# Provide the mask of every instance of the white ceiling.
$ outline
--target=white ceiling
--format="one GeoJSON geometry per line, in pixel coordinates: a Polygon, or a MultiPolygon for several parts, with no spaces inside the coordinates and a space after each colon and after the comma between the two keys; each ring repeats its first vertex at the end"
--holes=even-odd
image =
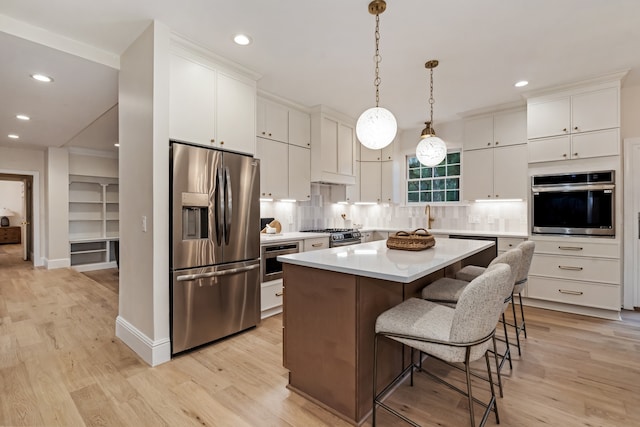
{"type": "MultiPolygon", "coordinates": [[[[627,69],[631,70],[623,85],[640,85],[640,0],[387,0],[387,11],[381,15],[381,105],[393,111],[402,129],[420,129],[428,113],[428,74],[423,62],[437,58],[441,64],[434,70],[435,123],[458,119],[462,113],[494,105],[523,101],[522,93],[627,69]],[[524,78],[531,83],[526,89],[515,89],[512,84],[524,78]]],[[[47,1],[1,0],[0,14],[118,55],[155,19],[167,25],[170,29],[262,75],[259,88],[307,106],[323,104],[355,117],[374,104],[373,69],[374,17],[367,12],[368,0],[327,0],[316,2],[297,0],[190,0],[182,3],[172,0],[113,0],[107,1],[65,0],[47,1]],[[255,43],[244,48],[233,44],[230,38],[239,31],[251,34],[255,43]]],[[[25,135],[19,143],[39,145],[90,145],[93,138],[73,138],[117,102],[117,73],[112,69],[0,33],[2,105],[0,109],[0,145],[16,145],[5,137],[18,109],[32,114],[33,122],[19,124],[25,135]],[[38,68],[57,77],[54,85],[46,89],[19,81],[28,70],[38,68]]]]}

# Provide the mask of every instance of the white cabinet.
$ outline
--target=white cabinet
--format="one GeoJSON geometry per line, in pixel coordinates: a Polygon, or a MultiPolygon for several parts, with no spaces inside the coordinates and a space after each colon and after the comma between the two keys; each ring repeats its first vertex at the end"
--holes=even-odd
{"type": "Polygon", "coordinates": [[[317,107],[311,115],[311,137],[312,141],[311,150],[311,178],[312,182],[320,182],[351,185],[355,185],[355,133],[353,120],[345,117],[339,113],[331,111],[325,107],[317,107]]]}
{"type": "Polygon", "coordinates": [[[380,150],[372,150],[360,145],[360,161],[356,162],[358,167],[359,195],[359,201],[366,202],[376,202],[391,203],[394,201],[393,194],[393,143],[380,150]]]}
{"type": "Polygon", "coordinates": [[[303,245],[303,251],[305,252],[329,248],[329,236],[325,237],[320,237],[308,239],[305,239],[303,245]]]}
{"type": "Polygon", "coordinates": [[[380,163],[381,171],[381,187],[380,198],[383,202],[387,203],[391,203],[394,201],[393,196],[393,161],[384,161],[380,163]]]}
{"type": "Polygon", "coordinates": [[[468,150],[523,144],[527,143],[526,124],[527,116],[525,110],[518,110],[494,114],[465,120],[463,124],[464,140],[464,150],[468,150]]]}
{"type": "Polygon", "coordinates": [[[619,155],[620,151],[620,143],[619,128],[613,128],[608,130],[589,132],[549,138],[543,138],[529,141],[528,148],[528,159],[530,163],[565,160],[572,160],[597,157],[619,155]]]}
{"type": "Polygon", "coordinates": [[[119,235],[119,201],[118,182],[117,178],[112,178],[70,175],[69,180],[69,233],[71,266],[80,271],[115,267],[116,247],[119,235]]]}
{"type": "Polygon", "coordinates": [[[257,136],[282,142],[288,142],[289,138],[288,134],[289,132],[289,112],[287,107],[283,105],[262,98],[258,98],[257,107],[257,136]]]}
{"type": "Polygon", "coordinates": [[[311,119],[309,114],[305,112],[293,109],[289,109],[289,144],[291,144],[306,148],[310,148],[311,144],[311,119]]]}
{"type": "Polygon", "coordinates": [[[381,202],[381,190],[382,178],[380,162],[359,162],[360,170],[360,202],[371,202],[376,203],[381,202]]]}
{"type": "Polygon", "coordinates": [[[356,178],[356,183],[353,185],[346,185],[345,194],[345,201],[349,203],[355,203],[361,201],[360,193],[361,177],[361,162],[357,161],[355,166],[356,178]]]}
{"type": "Polygon", "coordinates": [[[260,160],[260,198],[285,199],[289,197],[289,190],[288,186],[289,180],[289,171],[287,166],[289,161],[289,144],[257,137],[257,151],[256,155],[260,160]]]}
{"type": "Polygon", "coordinates": [[[463,184],[464,196],[465,200],[489,199],[527,199],[527,145],[523,144],[477,150],[463,151],[463,184]]]}
{"type": "Polygon", "coordinates": [[[309,148],[304,148],[296,145],[288,144],[288,183],[289,189],[288,194],[288,198],[303,201],[310,199],[310,191],[311,185],[310,176],[311,156],[309,148]]]}
{"type": "Polygon", "coordinates": [[[206,61],[193,60],[173,53],[170,57],[169,134],[171,139],[251,154],[255,154],[256,92],[256,81],[218,69],[214,63],[205,63],[206,61]]]}
{"type": "Polygon", "coordinates": [[[569,238],[560,239],[533,237],[536,247],[530,270],[526,296],[530,298],[608,310],[619,311],[621,306],[620,291],[621,278],[620,249],[620,242],[603,239],[569,238]]]}
{"type": "Polygon", "coordinates": [[[370,149],[366,147],[361,144],[358,144],[360,152],[360,161],[386,161],[393,160],[393,154],[394,144],[392,143],[382,149],[374,150],[370,149]]]}
{"type": "Polygon", "coordinates": [[[527,122],[528,128],[527,135],[529,139],[541,138],[615,128],[620,127],[620,113],[619,86],[591,89],[585,89],[571,93],[563,93],[558,95],[538,98],[533,98],[528,101],[528,118],[527,122]]]}

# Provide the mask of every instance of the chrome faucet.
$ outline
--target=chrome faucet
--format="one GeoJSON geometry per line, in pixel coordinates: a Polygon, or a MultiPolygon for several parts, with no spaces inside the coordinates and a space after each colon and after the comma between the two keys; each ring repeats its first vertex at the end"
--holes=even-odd
{"type": "Polygon", "coordinates": [[[429,204],[426,204],[425,207],[425,212],[427,219],[427,230],[431,229],[431,222],[435,220],[435,218],[431,216],[431,208],[429,204]]]}

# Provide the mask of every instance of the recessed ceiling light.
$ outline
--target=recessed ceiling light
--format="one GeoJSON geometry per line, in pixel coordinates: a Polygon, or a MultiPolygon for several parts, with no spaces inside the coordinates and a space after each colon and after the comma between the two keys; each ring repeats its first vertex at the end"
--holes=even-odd
{"type": "Polygon", "coordinates": [[[16,115],[16,118],[20,120],[26,121],[30,120],[30,117],[26,115],[21,114],[17,114],[19,115],[16,115]]]}
{"type": "Polygon", "coordinates": [[[19,136],[15,134],[9,134],[8,137],[12,139],[19,139],[19,136]]]}
{"type": "Polygon", "coordinates": [[[119,147],[121,145],[118,143],[114,143],[115,148],[116,147],[119,147]]]}
{"type": "Polygon", "coordinates": [[[528,81],[524,80],[520,81],[519,81],[514,84],[515,87],[523,87],[528,85],[528,81]]]}
{"type": "Polygon", "coordinates": [[[234,42],[239,45],[244,46],[248,45],[252,43],[252,39],[248,35],[242,34],[238,34],[233,37],[234,42]]]}
{"type": "Polygon", "coordinates": [[[36,80],[42,82],[52,82],[53,80],[54,79],[50,77],[42,74],[32,74],[31,77],[36,80]]]}

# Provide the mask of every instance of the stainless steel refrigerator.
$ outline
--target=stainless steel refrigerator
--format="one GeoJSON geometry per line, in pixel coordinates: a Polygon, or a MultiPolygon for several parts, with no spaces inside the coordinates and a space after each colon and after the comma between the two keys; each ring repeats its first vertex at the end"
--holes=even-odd
{"type": "Polygon", "coordinates": [[[171,267],[171,325],[172,355],[258,325],[260,318],[260,250],[259,235],[260,217],[259,194],[260,178],[259,161],[249,156],[175,142],[171,142],[171,267]]]}

